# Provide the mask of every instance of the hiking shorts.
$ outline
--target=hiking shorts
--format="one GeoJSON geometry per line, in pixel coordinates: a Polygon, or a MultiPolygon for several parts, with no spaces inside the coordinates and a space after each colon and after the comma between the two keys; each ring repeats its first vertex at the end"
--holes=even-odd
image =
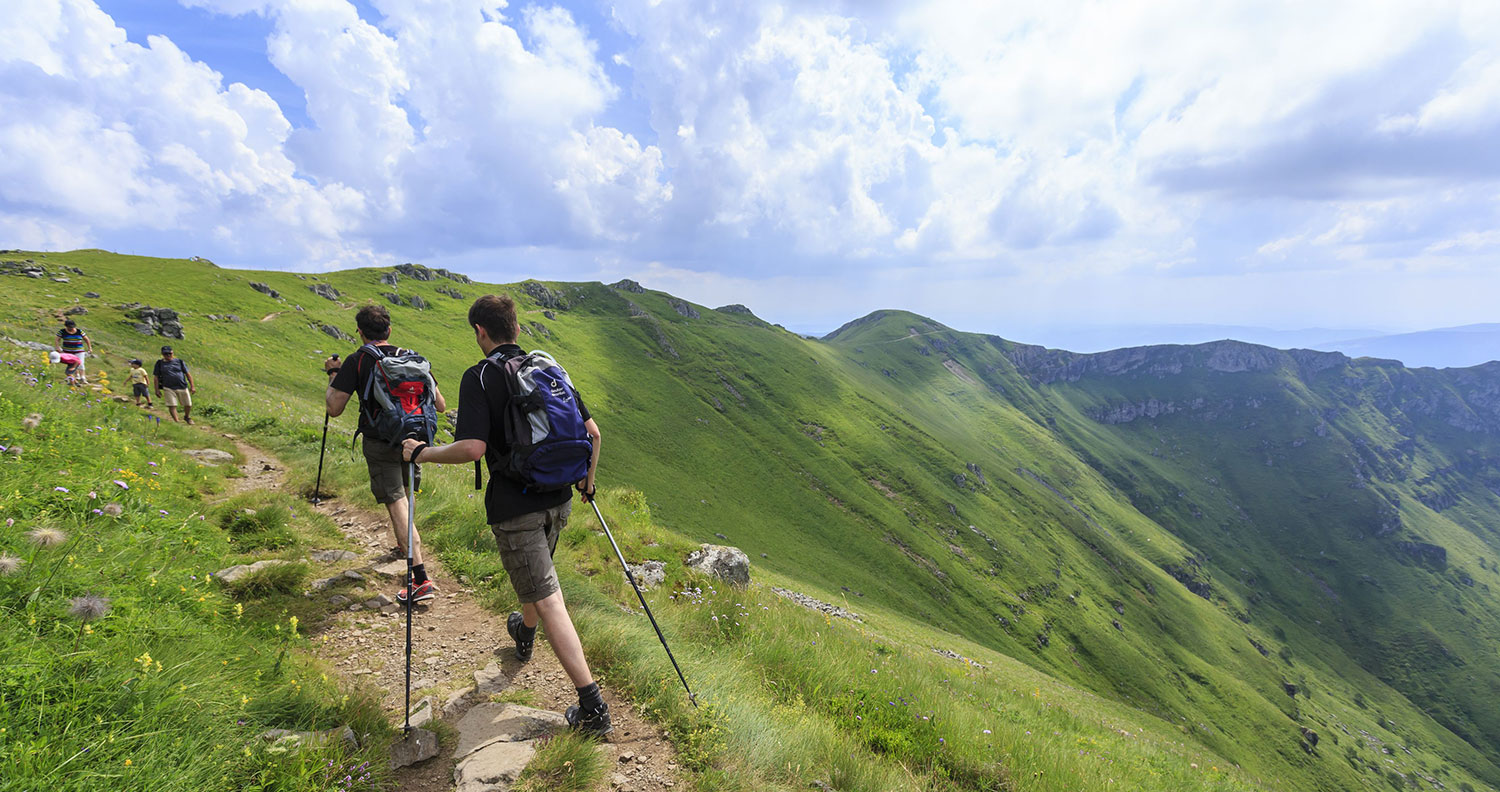
{"type": "Polygon", "coordinates": [[[370,490],[379,504],[386,505],[406,498],[409,481],[408,464],[403,460],[400,447],[394,448],[380,440],[364,437],[361,442],[370,480],[370,490]]]}
{"type": "Polygon", "coordinates": [[[181,389],[164,388],[163,391],[165,403],[167,407],[176,407],[191,408],[192,402],[190,392],[187,388],[181,389]]]}
{"type": "Polygon", "coordinates": [[[519,601],[524,604],[538,602],[558,591],[560,586],[553,560],[556,544],[571,512],[571,500],[559,506],[519,516],[501,523],[491,525],[503,563],[519,601]]]}
{"type": "Polygon", "coordinates": [[[133,391],[133,396],[137,398],[149,398],[148,390],[146,385],[142,383],[133,383],[132,389],[133,391]]]}

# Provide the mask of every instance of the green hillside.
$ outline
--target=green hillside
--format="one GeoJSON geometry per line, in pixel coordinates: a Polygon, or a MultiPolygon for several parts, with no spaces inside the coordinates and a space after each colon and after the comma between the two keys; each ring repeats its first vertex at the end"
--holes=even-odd
{"type": "MultiPolygon", "coordinates": [[[[722,748],[704,752],[703,786],[734,785],[735,768],[769,786],[806,787],[804,762],[840,788],[1183,789],[1500,788],[1500,668],[1492,578],[1500,574],[1500,475],[1496,469],[1500,367],[1444,371],[1227,343],[1072,355],[955,331],[906,312],[878,312],[812,341],[740,312],[715,310],[625,283],[484,285],[413,268],[424,279],[371,269],[312,275],[221,270],[208,263],[79,252],[0,254],[0,260],[32,260],[49,270],[43,278],[1,277],[0,334],[46,342],[64,308],[85,307],[78,319],[115,366],[132,354],[151,360],[162,339],[140,333],[133,303],[176,310],[186,337],[172,345],[196,369],[202,415],[276,446],[284,458],[316,464],[325,354],[352,351],[353,309],[395,295],[393,342],[423,351],[449,395],[478,354],[463,316],[475,295],[505,290],[523,305],[524,346],[547,348],[566,364],[604,432],[601,478],[628,528],[628,553],[665,559],[701,540],[736,545],[752,557],[755,579],[845,606],[865,619],[853,626],[784,604],[759,586],[735,601],[767,608],[779,624],[725,636],[691,605],[658,599],[689,668],[721,690],[722,748]],[[932,719],[852,717],[883,701],[921,701],[932,719]],[[781,729],[823,749],[796,754],[770,737],[781,729]],[[954,662],[930,650],[953,652],[985,667],[954,662]]],[[[706,733],[659,682],[654,635],[609,603],[628,601],[595,537],[573,545],[572,592],[614,679],[659,706],[681,740],[706,733]]],[[[498,569],[476,523],[464,470],[429,472],[428,532],[450,567],[482,578],[498,569]]],[[[351,498],[363,497],[343,417],[328,476],[351,498]]]]}

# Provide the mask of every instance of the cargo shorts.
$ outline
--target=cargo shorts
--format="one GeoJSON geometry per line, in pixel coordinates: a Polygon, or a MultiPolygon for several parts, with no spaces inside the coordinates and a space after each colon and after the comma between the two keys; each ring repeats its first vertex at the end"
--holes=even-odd
{"type": "Polygon", "coordinates": [[[570,500],[559,506],[519,516],[503,522],[491,525],[503,563],[519,601],[524,604],[537,602],[559,591],[560,587],[553,559],[557,541],[568,520],[572,505],[570,500]]]}
{"type": "Polygon", "coordinates": [[[362,441],[363,452],[367,465],[370,481],[370,490],[379,504],[386,505],[406,498],[406,488],[409,483],[408,464],[403,461],[401,449],[393,447],[382,441],[364,437],[362,441]]]}

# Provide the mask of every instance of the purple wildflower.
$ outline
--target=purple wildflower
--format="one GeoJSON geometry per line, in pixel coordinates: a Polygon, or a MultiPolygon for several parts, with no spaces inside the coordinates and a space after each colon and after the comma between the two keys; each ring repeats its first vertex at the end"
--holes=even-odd
{"type": "Polygon", "coordinates": [[[65,487],[57,486],[59,487],[54,487],[54,491],[59,492],[68,493],[71,491],[65,487]]]}
{"type": "Polygon", "coordinates": [[[121,480],[113,480],[112,484],[113,483],[119,486],[120,488],[128,490],[130,489],[129,485],[125,482],[121,480]]]}

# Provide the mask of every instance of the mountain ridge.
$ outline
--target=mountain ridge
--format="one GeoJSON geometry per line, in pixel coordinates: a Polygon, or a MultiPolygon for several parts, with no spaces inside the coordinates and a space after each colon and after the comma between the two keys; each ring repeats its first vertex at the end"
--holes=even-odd
{"type": "MultiPolygon", "coordinates": [[[[827,602],[844,596],[901,634],[935,628],[1155,718],[1194,742],[1288,789],[1361,789],[1392,767],[1378,747],[1398,744],[1402,777],[1500,785],[1494,712],[1481,690],[1497,680],[1484,640],[1498,631],[1493,594],[1500,494],[1491,426],[1494,366],[1451,372],[1397,369],[1328,352],[1283,352],[1238,342],[1081,355],[960,331],[906,311],[873,312],[815,342],[734,313],[706,310],[663,292],[542,281],[445,285],[402,279],[392,309],[399,337],[429,354],[441,379],[473,363],[463,313],[478,288],[512,294],[520,303],[525,345],[544,345],[564,359],[610,439],[604,474],[643,493],[658,524],[690,541],[733,541],[772,574],[827,602]],[[1303,729],[1324,735],[1323,748],[1309,743],[1303,729]],[[1129,406],[1130,421],[1101,421],[1129,406]]],[[[85,306],[84,324],[110,347],[149,357],[150,345],[117,306],[147,301],[177,309],[188,332],[176,345],[228,413],[260,426],[270,404],[290,405],[268,419],[316,445],[320,359],[362,301],[385,301],[387,267],[312,275],[208,269],[193,263],[90,254],[51,254],[44,260],[84,270],[69,284],[21,278],[0,323],[15,338],[45,330],[67,305],[85,306]]]]}

